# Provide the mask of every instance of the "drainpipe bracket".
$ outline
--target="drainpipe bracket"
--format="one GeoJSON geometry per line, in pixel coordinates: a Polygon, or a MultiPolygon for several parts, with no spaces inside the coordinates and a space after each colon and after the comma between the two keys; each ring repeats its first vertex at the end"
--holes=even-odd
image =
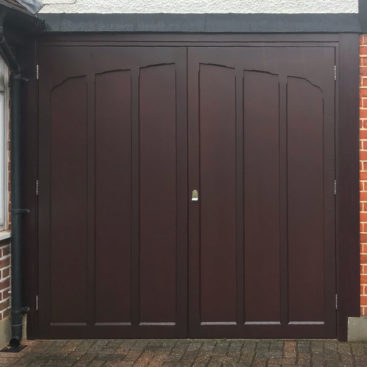
{"type": "Polygon", "coordinates": [[[29,313],[30,312],[30,308],[29,306],[25,306],[20,309],[16,310],[12,310],[12,314],[17,315],[25,315],[29,313]]]}
{"type": "Polygon", "coordinates": [[[31,80],[27,78],[22,76],[22,75],[18,73],[19,74],[14,75],[14,77],[13,78],[21,81],[26,83],[30,81],[31,80]]]}
{"type": "Polygon", "coordinates": [[[21,311],[22,315],[25,315],[29,313],[30,312],[30,308],[29,306],[25,306],[23,307],[22,307],[21,311]]]}
{"type": "Polygon", "coordinates": [[[12,208],[11,213],[15,215],[24,214],[28,214],[32,211],[29,209],[13,209],[12,208]]]}

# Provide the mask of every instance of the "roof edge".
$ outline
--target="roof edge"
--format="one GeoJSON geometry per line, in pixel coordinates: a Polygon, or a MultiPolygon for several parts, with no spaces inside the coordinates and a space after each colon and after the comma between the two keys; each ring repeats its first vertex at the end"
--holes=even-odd
{"type": "Polygon", "coordinates": [[[359,14],[250,14],[169,14],[165,13],[159,14],[104,14],[88,13],[76,14],[64,13],[60,14],[48,13],[40,13],[37,17],[45,21],[46,27],[45,32],[148,32],[211,33],[326,33],[333,33],[345,32],[358,33],[362,31],[359,14]]]}
{"type": "Polygon", "coordinates": [[[17,0],[18,4],[19,3],[27,9],[31,14],[35,14],[39,12],[44,5],[39,1],[37,0],[17,0]]]}

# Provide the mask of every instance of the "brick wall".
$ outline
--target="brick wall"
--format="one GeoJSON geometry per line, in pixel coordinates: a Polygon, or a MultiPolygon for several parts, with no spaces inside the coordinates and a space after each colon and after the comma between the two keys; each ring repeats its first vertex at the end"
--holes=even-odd
{"type": "Polygon", "coordinates": [[[10,280],[11,261],[10,248],[10,244],[0,246],[0,321],[4,319],[9,316],[10,312],[10,289],[11,285],[10,280]]]}
{"type": "Polygon", "coordinates": [[[363,35],[360,40],[360,122],[360,199],[360,229],[361,235],[360,239],[361,243],[360,245],[361,255],[361,315],[367,316],[367,35],[363,35]]]}

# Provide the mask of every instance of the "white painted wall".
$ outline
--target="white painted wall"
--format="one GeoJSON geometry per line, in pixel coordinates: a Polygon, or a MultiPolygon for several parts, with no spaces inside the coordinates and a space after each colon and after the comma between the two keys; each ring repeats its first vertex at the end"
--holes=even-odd
{"type": "Polygon", "coordinates": [[[288,14],[297,13],[358,13],[358,0],[43,0],[44,6],[41,10],[41,13],[276,13],[288,14]]]}

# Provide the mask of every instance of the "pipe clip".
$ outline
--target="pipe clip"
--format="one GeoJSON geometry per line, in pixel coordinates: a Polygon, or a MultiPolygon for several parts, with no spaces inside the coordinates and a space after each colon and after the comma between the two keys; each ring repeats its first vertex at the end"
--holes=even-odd
{"type": "Polygon", "coordinates": [[[11,213],[16,215],[23,214],[28,214],[32,211],[29,209],[15,209],[11,210],[11,213]]]}
{"type": "Polygon", "coordinates": [[[29,306],[25,306],[23,307],[15,310],[15,309],[12,310],[12,314],[15,315],[25,315],[29,313],[30,312],[30,308],[29,306]]]}
{"type": "Polygon", "coordinates": [[[30,81],[31,80],[27,78],[22,76],[21,74],[16,74],[15,76],[14,74],[14,79],[16,79],[26,83],[30,81]]]}
{"type": "Polygon", "coordinates": [[[25,306],[23,307],[22,307],[21,311],[23,315],[25,315],[29,313],[30,312],[30,308],[29,306],[25,306]]]}

